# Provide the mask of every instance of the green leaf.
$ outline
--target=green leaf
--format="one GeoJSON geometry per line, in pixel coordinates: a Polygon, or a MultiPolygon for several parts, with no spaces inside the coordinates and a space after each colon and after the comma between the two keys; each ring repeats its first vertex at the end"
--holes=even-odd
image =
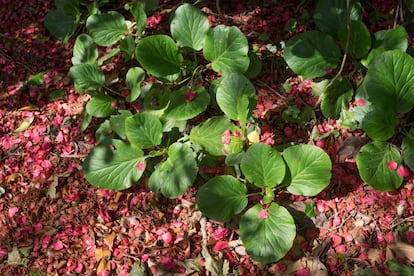
{"type": "Polygon", "coordinates": [[[249,182],[254,184],[258,187],[274,187],[281,183],[284,178],[286,169],[285,164],[279,152],[268,145],[263,143],[257,143],[252,145],[251,145],[244,155],[241,164],[241,169],[246,178],[249,182]]]}
{"type": "Polygon", "coordinates": [[[159,4],[159,0],[134,0],[139,3],[141,3],[144,7],[144,11],[145,9],[146,14],[149,14],[158,8],[159,4]]]}
{"type": "Polygon", "coordinates": [[[190,133],[190,138],[191,142],[200,146],[207,152],[215,156],[223,156],[223,147],[222,138],[225,131],[233,129],[234,125],[230,121],[230,120],[224,117],[212,117],[207,120],[199,125],[193,128],[190,133]]]}
{"type": "Polygon", "coordinates": [[[408,135],[404,136],[402,143],[403,157],[405,164],[412,170],[414,170],[414,128],[411,128],[411,129],[408,135]]]}
{"type": "Polygon", "coordinates": [[[154,115],[150,113],[146,112],[142,112],[130,117],[125,119],[125,129],[127,138],[130,142],[138,147],[143,149],[148,148],[159,145],[161,143],[162,133],[162,125],[159,119],[154,115]]]}
{"type": "Polygon", "coordinates": [[[210,97],[208,93],[204,87],[200,86],[195,87],[190,90],[186,85],[180,89],[172,93],[170,103],[166,111],[166,117],[169,119],[183,120],[187,120],[193,118],[202,112],[205,111],[210,102],[210,97]]]}
{"type": "Polygon", "coordinates": [[[138,43],[135,51],[135,55],[141,66],[151,74],[158,78],[165,78],[171,81],[177,80],[180,72],[180,67],[183,60],[183,57],[180,52],[173,39],[165,35],[153,35],[141,39],[138,43]]]}
{"type": "Polygon", "coordinates": [[[86,91],[90,91],[97,90],[105,85],[105,77],[103,71],[95,64],[79,64],[71,67],[69,71],[69,75],[74,79],[75,85],[78,92],[82,93],[86,91]]]}
{"type": "Polygon", "coordinates": [[[231,119],[237,121],[242,117],[238,109],[239,101],[244,101],[243,98],[244,95],[248,97],[250,101],[249,106],[255,105],[256,99],[256,93],[255,88],[251,82],[243,75],[239,73],[230,73],[226,74],[220,78],[216,93],[216,99],[217,103],[222,111],[231,119]]]}
{"type": "Polygon", "coordinates": [[[341,55],[340,51],[333,38],[327,34],[316,31],[308,31],[310,32],[301,33],[296,35],[287,41],[284,50],[284,58],[289,67],[297,74],[301,75],[305,78],[312,78],[324,76],[328,68],[336,69],[341,55]]]}
{"type": "Polygon", "coordinates": [[[157,111],[160,115],[161,116],[166,108],[170,101],[171,93],[169,86],[167,86],[159,84],[154,84],[154,82],[151,86],[150,90],[145,94],[144,101],[144,109],[148,111],[157,111]]]}
{"type": "Polygon", "coordinates": [[[86,111],[91,115],[98,118],[103,118],[108,116],[114,113],[115,109],[112,105],[113,102],[115,102],[115,99],[108,95],[97,95],[93,97],[92,97],[90,101],[86,104],[86,111]]]}
{"type": "Polygon", "coordinates": [[[108,13],[96,14],[89,16],[86,22],[86,28],[89,33],[97,44],[103,46],[110,46],[114,44],[120,40],[124,34],[128,31],[128,27],[124,18],[121,14],[115,11],[109,11],[108,13]]]}
{"type": "Polygon", "coordinates": [[[119,140],[112,140],[115,150],[111,150],[106,143],[94,147],[83,163],[83,169],[85,173],[85,178],[92,184],[97,187],[106,189],[117,190],[122,190],[130,187],[139,180],[143,173],[143,170],[136,169],[139,162],[145,164],[145,159],[142,150],[131,144],[127,144],[119,140]]]}
{"type": "Polygon", "coordinates": [[[212,63],[212,67],[214,71],[224,73],[238,72],[242,73],[246,72],[249,66],[248,47],[248,43],[247,39],[241,31],[236,27],[231,27],[220,25],[209,30],[204,45],[203,53],[205,58],[212,63]]]}
{"type": "MultiPolygon", "coordinates": [[[[330,35],[336,38],[340,27],[347,24],[348,18],[347,1],[339,0],[321,0],[317,3],[314,15],[314,19],[317,26],[321,31],[330,35]]],[[[362,8],[359,2],[355,0],[351,0],[349,6],[350,7],[349,18],[352,21],[360,21],[362,18],[362,8]]]]}
{"type": "Polygon", "coordinates": [[[130,94],[127,96],[126,101],[128,102],[132,102],[136,100],[140,95],[141,91],[141,83],[144,81],[145,77],[145,72],[139,67],[133,67],[128,70],[128,71],[126,75],[126,80],[125,80],[127,88],[130,90],[130,94]]]}
{"type": "Polygon", "coordinates": [[[137,34],[140,35],[144,32],[146,26],[147,20],[147,18],[145,10],[145,6],[143,3],[136,1],[132,4],[131,12],[135,20],[137,28],[137,34]]]}
{"type": "Polygon", "coordinates": [[[80,34],[76,39],[75,44],[73,50],[73,56],[71,60],[74,65],[81,64],[94,64],[98,56],[98,50],[96,45],[92,38],[89,35],[85,34],[80,34]]]}
{"type": "Polygon", "coordinates": [[[316,146],[303,144],[299,145],[295,145],[288,148],[283,151],[283,156],[290,172],[291,182],[287,189],[290,193],[298,195],[309,196],[315,196],[328,186],[331,178],[331,161],[328,155],[323,150],[316,146]]]}
{"type": "MultiPolygon", "coordinates": [[[[361,21],[351,21],[349,25],[350,29],[349,43],[348,48],[348,52],[358,59],[364,57],[368,53],[371,48],[371,36],[369,31],[365,24],[361,21]]],[[[347,25],[343,25],[339,30],[338,34],[341,45],[344,50],[347,42],[348,34],[347,25]]]]}
{"type": "Polygon", "coordinates": [[[271,203],[270,207],[266,209],[267,213],[267,218],[259,218],[259,213],[263,210],[262,206],[258,204],[250,208],[241,218],[239,232],[240,237],[245,247],[247,252],[254,260],[265,263],[269,263],[278,261],[286,255],[292,246],[296,235],[296,226],[293,218],[287,210],[287,209],[275,203],[271,203]]]}
{"type": "Polygon", "coordinates": [[[192,149],[185,144],[179,143],[178,142],[171,145],[168,150],[168,157],[166,161],[157,166],[155,170],[149,178],[149,186],[152,191],[160,191],[165,196],[169,198],[175,198],[185,193],[192,185],[196,177],[198,171],[198,167],[192,149]]]}
{"type": "Polygon", "coordinates": [[[366,100],[370,102],[378,109],[390,110],[391,114],[400,113],[406,113],[414,107],[414,58],[400,50],[391,50],[383,53],[375,58],[368,67],[368,71],[364,80],[361,86],[366,92],[368,97],[366,100]]]}
{"type": "Polygon", "coordinates": [[[357,154],[356,161],[360,176],[365,182],[372,186],[377,190],[384,191],[391,191],[399,188],[402,183],[403,179],[398,176],[397,171],[391,170],[388,166],[388,161],[395,161],[399,166],[401,157],[399,151],[394,147],[384,142],[374,141],[374,142],[367,144],[361,148],[359,153],[357,154]]]}
{"type": "Polygon", "coordinates": [[[130,60],[131,59],[135,49],[136,45],[134,39],[130,34],[129,36],[127,36],[120,42],[119,47],[120,50],[124,56],[126,60],[130,60]]]}
{"type": "Polygon", "coordinates": [[[109,120],[110,124],[110,128],[121,138],[124,140],[126,140],[127,139],[125,131],[125,119],[133,115],[132,114],[129,110],[119,110],[120,115],[112,115],[109,120]]]}
{"type": "Polygon", "coordinates": [[[347,78],[343,78],[343,79],[335,81],[323,94],[321,104],[321,110],[323,115],[328,118],[338,119],[341,112],[344,108],[348,108],[348,104],[352,98],[354,93],[352,86],[347,78]]]}
{"type": "Polygon", "coordinates": [[[314,201],[309,201],[311,202],[306,203],[305,208],[305,213],[307,217],[311,218],[316,216],[315,209],[315,205],[316,205],[314,201]]]}
{"type": "Polygon", "coordinates": [[[44,21],[45,27],[57,38],[66,42],[75,32],[79,23],[79,18],[71,15],[67,15],[63,10],[52,10],[45,15],[44,21]]]}
{"type": "Polygon", "coordinates": [[[202,49],[207,33],[209,29],[209,22],[206,15],[197,8],[190,4],[183,4],[177,8],[174,12],[171,22],[170,27],[172,36],[178,41],[181,47],[188,47],[198,51],[202,49]]]}
{"type": "Polygon", "coordinates": [[[405,265],[401,263],[397,263],[396,261],[389,260],[386,262],[389,270],[393,272],[399,272],[399,274],[397,275],[406,276],[413,275],[414,273],[414,268],[407,265],[405,265]]]}
{"type": "Polygon", "coordinates": [[[360,125],[360,126],[366,133],[369,137],[375,140],[381,141],[385,141],[391,138],[395,133],[396,128],[399,124],[400,120],[397,115],[397,114],[389,110],[375,109],[367,113],[366,113],[360,125]]]}
{"type": "Polygon", "coordinates": [[[212,178],[202,186],[199,189],[197,193],[196,200],[198,208],[207,216],[215,220],[226,222],[230,221],[233,216],[238,214],[246,207],[248,202],[247,197],[247,188],[238,180],[232,176],[228,175],[223,175],[212,178]]]}
{"type": "Polygon", "coordinates": [[[28,78],[30,79],[27,80],[27,84],[32,85],[40,85],[44,84],[44,77],[46,73],[45,71],[42,71],[28,78]]]}
{"type": "Polygon", "coordinates": [[[249,52],[249,60],[250,58],[249,66],[247,70],[244,74],[247,78],[251,79],[259,75],[261,71],[262,67],[262,61],[260,57],[255,53],[253,52],[249,52]]]}
{"type": "Polygon", "coordinates": [[[394,50],[398,49],[405,52],[408,47],[408,36],[406,30],[401,26],[397,26],[396,28],[388,30],[382,30],[375,33],[372,44],[372,48],[367,57],[360,62],[367,67],[375,57],[389,50],[394,50]]]}

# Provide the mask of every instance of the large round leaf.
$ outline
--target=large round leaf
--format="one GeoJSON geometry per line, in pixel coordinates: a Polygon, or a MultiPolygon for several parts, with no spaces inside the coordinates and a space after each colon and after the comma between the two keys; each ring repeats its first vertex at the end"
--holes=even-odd
{"type": "Polygon", "coordinates": [[[396,171],[390,169],[388,166],[388,161],[395,161],[399,166],[401,157],[398,150],[392,146],[384,142],[375,141],[362,147],[357,155],[356,161],[360,176],[365,182],[372,186],[377,190],[384,191],[391,191],[400,187],[402,183],[402,178],[399,177],[396,171]]]}
{"type": "Polygon", "coordinates": [[[285,164],[279,152],[268,145],[263,143],[256,143],[251,146],[243,156],[241,163],[241,169],[247,180],[252,183],[259,187],[274,187],[282,182],[284,178],[286,169],[285,164]]]}
{"type": "Polygon", "coordinates": [[[260,204],[258,204],[249,209],[241,218],[239,229],[239,234],[248,254],[255,260],[260,262],[267,263],[276,262],[285,256],[292,246],[296,235],[296,226],[293,218],[287,210],[287,209],[275,203],[271,203],[270,207],[264,210],[260,204]],[[261,214],[265,211],[265,215],[261,214]]]}
{"type": "Polygon", "coordinates": [[[328,68],[336,69],[341,55],[340,51],[333,38],[327,34],[316,31],[310,31],[296,35],[287,41],[284,50],[284,58],[289,67],[297,74],[301,75],[305,78],[313,78],[323,76],[326,74],[328,68]]]}
{"type": "Polygon", "coordinates": [[[169,119],[183,120],[187,120],[193,118],[205,110],[210,102],[210,97],[208,93],[205,88],[201,86],[195,87],[191,89],[185,86],[180,89],[172,93],[170,103],[166,111],[166,117],[169,119]]]}
{"type": "Polygon", "coordinates": [[[130,94],[126,97],[127,102],[132,102],[136,100],[139,96],[141,91],[141,84],[145,78],[145,72],[139,67],[133,67],[128,70],[128,71],[126,75],[126,80],[125,80],[127,87],[130,90],[130,94]]]}
{"type": "Polygon", "coordinates": [[[249,66],[248,47],[248,43],[247,39],[244,35],[238,28],[233,26],[231,27],[220,25],[208,31],[205,42],[203,52],[206,59],[212,62],[212,67],[214,71],[223,73],[238,72],[242,73],[246,72],[249,66]]]}
{"type": "Polygon", "coordinates": [[[335,81],[323,94],[321,104],[321,109],[322,113],[325,117],[330,118],[338,119],[342,110],[344,109],[348,109],[348,102],[352,99],[354,92],[352,86],[347,78],[343,78],[343,79],[335,81]]]}
{"type": "Polygon", "coordinates": [[[80,34],[76,39],[75,44],[73,50],[73,56],[71,60],[74,65],[79,64],[87,63],[92,64],[95,62],[98,56],[98,50],[96,45],[92,38],[89,35],[85,34],[80,34]]]}
{"type": "Polygon", "coordinates": [[[176,9],[172,18],[170,27],[172,36],[178,41],[181,47],[189,47],[197,51],[201,50],[203,46],[207,33],[209,29],[209,23],[206,15],[197,8],[190,4],[183,4],[176,9]]]}
{"type": "MultiPolygon", "coordinates": [[[[349,41],[348,44],[348,52],[356,58],[361,58],[365,56],[369,51],[371,47],[371,37],[370,33],[368,29],[362,21],[351,21],[349,25],[350,29],[349,41]]],[[[344,50],[347,42],[348,36],[348,30],[347,25],[343,25],[339,30],[338,34],[341,45],[344,50]]]]}
{"type": "Polygon", "coordinates": [[[92,97],[90,101],[86,104],[86,109],[87,113],[95,117],[99,118],[103,118],[108,116],[114,113],[115,112],[115,108],[113,106],[113,102],[115,102],[115,99],[108,95],[97,95],[93,97],[92,97]]]}
{"type": "Polygon", "coordinates": [[[207,152],[215,156],[220,156],[224,155],[223,150],[223,145],[222,138],[226,130],[232,130],[236,128],[230,121],[230,120],[224,117],[212,117],[207,120],[199,125],[193,128],[190,133],[190,138],[191,142],[200,146],[207,152]]]}
{"type": "Polygon", "coordinates": [[[239,73],[232,73],[224,75],[220,80],[217,88],[216,95],[216,99],[217,103],[222,111],[231,119],[237,121],[245,117],[244,114],[248,110],[251,105],[250,102],[255,102],[256,96],[256,92],[254,87],[252,83],[243,75],[239,73]],[[239,108],[242,104],[245,108],[239,108]]]}
{"type": "Polygon", "coordinates": [[[127,138],[130,142],[138,147],[143,149],[148,148],[159,145],[161,143],[162,133],[162,125],[158,117],[152,114],[147,112],[142,112],[144,113],[139,113],[125,119],[125,130],[127,138]]]}
{"type": "Polygon", "coordinates": [[[362,8],[359,2],[355,0],[350,0],[349,3],[350,10],[348,13],[347,5],[347,1],[339,0],[321,0],[317,3],[314,15],[314,19],[317,26],[322,32],[327,33],[335,37],[337,36],[338,30],[340,27],[347,24],[348,19],[358,21],[362,19],[362,8]]]}
{"type": "Polygon", "coordinates": [[[283,151],[283,156],[289,169],[291,181],[287,189],[289,192],[297,195],[312,196],[316,195],[329,185],[331,177],[331,161],[328,155],[323,150],[316,146],[302,144],[289,147],[283,151]]]}
{"type": "Polygon", "coordinates": [[[367,100],[373,104],[374,108],[381,109],[384,111],[391,111],[390,115],[394,115],[396,113],[405,113],[411,110],[414,106],[414,59],[406,53],[400,50],[393,50],[382,53],[369,63],[367,74],[362,84],[362,88],[366,91],[368,98],[367,100]]]}
{"type": "Polygon", "coordinates": [[[81,93],[87,91],[96,90],[104,86],[105,82],[105,77],[103,71],[95,64],[79,64],[71,67],[69,71],[69,75],[74,79],[76,89],[81,93]]]}
{"type": "Polygon", "coordinates": [[[383,53],[389,50],[393,50],[398,49],[405,52],[408,46],[408,36],[406,31],[403,26],[397,26],[396,28],[387,30],[382,30],[375,33],[373,39],[372,48],[369,53],[367,57],[360,61],[366,68],[374,58],[383,53]]]}
{"type": "Polygon", "coordinates": [[[85,173],[85,178],[92,184],[100,188],[115,190],[122,190],[131,187],[134,182],[137,182],[142,175],[143,171],[136,168],[139,162],[145,166],[145,159],[142,150],[130,144],[127,144],[119,140],[111,140],[116,150],[111,150],[107,144],[102,144],[94,147],[83,163],[83,169],[85,173]]]}
{"type": "Polygon", "coordinates": [[[86,28],[89,33],[97,44],[103,46],[110,46],[114,44],[119,41],[122,37],[122,35],[128,31],[128,27],[124,18],[121,14],[115,11],[109,11],[108,13],[96,14],[89,16],[86,22],[86,28]]]}
{"type": "Polygon", "coordinates": [[[46,28],[57,38],[65,41],[69,39],[73,35],[76,30],[79,23],[79,19],[75,16],[66,14],[63,10],[54,10],[47,13],[44,19],[44,23],[46,28]]]}
{"type": "Polygon", "coordinates": [[[231,175],[223,175],[212,178],[199,188],[196,198],[198,208],[207,216],[215,220],[223,222],[230,221],[233,216],[240,213],[247,205],[248,201],[247,196],[247,187],[231,175]]]}
{"type": "Polygon", "coordinates": [[[171,145],[168,150],[168,156],[167,160],[160,164],[151,175],[149,181],[149,186],[152,191],[160,191],[165,196],[169,198],[175,198],[185,193],[192,185],[196,177],[198,171],[198,167],[192,149],[185,144],[179,143],[178,142],[171,145]]]}
{"type": "Polygon", "coordinates": [[[173,80],[178,78],[180,71],[180,67],[184,57],[181,55],[175,42],[169,37],[165,35],[153,35],[141,39],[138,43],[135,52],[135,56],[145,70],[156,77],[161,78],[167,78],[173,80]]]}

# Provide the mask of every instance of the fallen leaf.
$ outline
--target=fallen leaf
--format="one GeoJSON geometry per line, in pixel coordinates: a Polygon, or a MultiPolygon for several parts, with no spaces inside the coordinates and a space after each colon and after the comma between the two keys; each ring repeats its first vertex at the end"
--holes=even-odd
{"type": "Polygon", "coordinates": [[[351,136],[349,137],[348,137],[340,144],[337,155],[338,155],[339,161],[340,163],[344,162],[348,160],[354,160],[361,147],[368,142],[368,139],[364,137],[356,136],[351,136]]]}
{"type": "Polygon", "coordinates": [[[116,233],[115,232],[111,232],[111,233],[105,236],[104,240],[106,245],[110,248],[112,247],[114,240],[116,236],[116,233]]]}
{"type": "Polygon", "coordinates": [[[388,244],[387,248],[391,249],[395,256],[395,257],[400,258],[405,258],[412,262],[414,262],[414,247],[403,242],[399,241],[394,241],[396,242],[392,244],[388,244]]]}
{"type": "Polygon", "coordinates": [[[103,259],[109,259],[111,255],[111,254],[108,248],[107,248],[99,247],[101,248],[96,248],[95,253],[95,258],[97,262],[101,261],[103,259]]]}
{"type": "Polygon", "coordinates": [[[11,252],[8,253],[8,257],[7,262],[9,265],[22,265],[26,267],[29,262],[29,259],[22,257],[22,255],[19,249],[18,248],[14,248],[11,252]]]}
{"type": "Polygon", "coordinates": [[[108,275],[110,275],[111,268],[110,263],[111,262],[107,259],[105,258],[100,260],[97,266],[96,272],[98,276],[101,272],[105,271],[109,272],[108,275]]]}
{"type": "Polygon", "coordinates": [[[28,129],[34,120],[34,117],[28,117],[24,118],[20,124],[21,125],[12,132],[22,132],[28,129]]]}

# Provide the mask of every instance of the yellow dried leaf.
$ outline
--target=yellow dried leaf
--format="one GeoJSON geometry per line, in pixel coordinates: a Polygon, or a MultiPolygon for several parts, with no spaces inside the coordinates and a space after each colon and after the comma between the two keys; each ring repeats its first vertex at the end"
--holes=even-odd
{"type": "Polygon", "coordinates": [[[111,254],[108,248],[99,247],[101,248],[96,248],[95,253],[95,258],[97,262],[101,261],[103,259],[109,259],[111,254]]]}
{"type": "Polygon", "coordinates": [[[98,264],[96,271],[98,276],[102,271],[106,271],[110,273],[111,269],[110,262],[108,259],[101,259],[98,263],[98,264]]]}
{"type": "Polygon", "coordinates": [[[255,130],[251,132],[247,135],[247,137],[250,143],[258,143],[260,140],[260,136],[258,132],[258,131],[255,130]]]}
{"type": "Polygon", "coordinates": [[[36,106],[32,105],[27,105],[29,106],[25,106],[17,110],[20,111],[33,111],[38,110],[40,109],[36,106]]]}
{"type": "Polygon", "coordinates": [[[22,132],[26,130],[32,123],[34,119],[34,117],[27,117],[25,118],[24,118],[20,125],[17,129],[14,130],[14,132],[22,132]]]}

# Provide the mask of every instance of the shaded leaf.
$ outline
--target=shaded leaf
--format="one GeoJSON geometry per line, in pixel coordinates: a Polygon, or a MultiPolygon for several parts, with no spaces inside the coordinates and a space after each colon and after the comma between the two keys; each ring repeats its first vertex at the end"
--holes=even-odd
{"type": "Polygon", "coordinates": [[[115,99],[108,95],[97,95],[93,97],[92,97],[88,103],[86,105],[86,109],[87,113],[95,117],[99,118],[103,118],[108,116],[114,113],[115,112],[115,108],[113,106],[113,102],[115,102],[115,99]]]}
{"type": "Polygon", "coordinates": [[[128,139],[132,144],[144,149],[159,145],[161,143],[162,133],[162,125],[160,121],[157,116],[147,112],[142,112],[144,113],[139,113],[125,119],[125,129],[126,135],[128,139]]]}
{"type": "Polygon", "coordinates": [[[229,221],[234,215],[238,214],[246,207],[248,202],[246,192],[247,194],[247,188],[238,180],[232,176],[228,175],[223,175],[212,178],[199,188],[196,196],[198,208],[207,216],[213,219],[223,222],[229,221]]]}
{"type": "Polygon", "coordinates": [[[88,35],[86,34],[82,34],[78,36],[77,35],[73,49],[73,56],[71,60],[74,65],[87,63],[88,64],[93,64],[96,60],[98,56],[98,50],[96,45],[92,38],[88,35]]]}
{"type": "Polygon", "coordinates": [[[89,33],[97,44],[103,46],[110,46],[114,44],[119,41],[122,37],[122,35],[128,31],[128,27],[124,18],[121,14],[115,11],[109,11],[108,13],[96,14],[89,16],[86,22],[86,28],[89,33]]]}

